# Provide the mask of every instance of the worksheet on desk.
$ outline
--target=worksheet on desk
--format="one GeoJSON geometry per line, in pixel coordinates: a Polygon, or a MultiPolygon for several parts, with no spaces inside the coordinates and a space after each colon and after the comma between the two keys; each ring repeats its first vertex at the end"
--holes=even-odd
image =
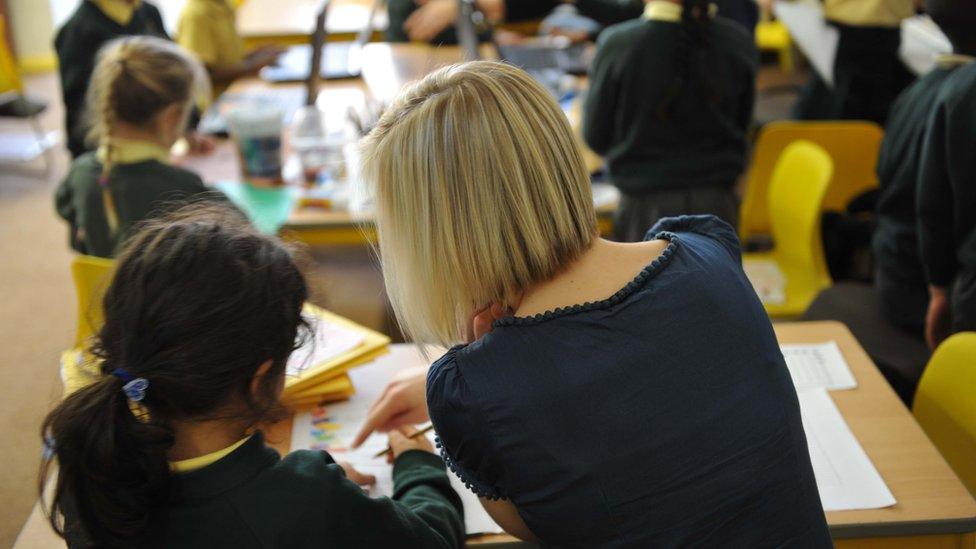
{"type": "Polygon", "coordinates": [[[361,333],[341,325],[330,322],[326,319],[310,314],[303,313],[303,317],[311,328],[311,336],[297,349],[290,356],[286,365],[287,376],[298,376],[307,369],[322,364],[355,348],[363,342],[364,337],[361,333]]]}
{"type": "MultiPolygon", "coordinates": [[[[361,473],[374,475],[378,481],[370,490],[370,494],[376,497],[391,497],[393,492],[392,467],[384,458],[373,457],[387,448],[387,436],[373,433],[360,448],[354,450],[348,447],[366,417],[372,398],[363,398],[364,394],[357,394],[355,398],[346,402],[316,407],[313,411],[295,415],[292,434],[292,449],[316,449],[328,451],[337,462],[346,461],[361,473]]],[[[452,486],[461,497],[464,509],[466,531],[468,535],[487,533],[503,533],[502,529],[494,522],[481,505],[479,499],[463,485],[456,475],[448,473],[452,486]]],[[[431,440],[434,435],[429,433],[431,440]]]]}
{"type": "Polygon", "coordinates": [[[857,383],[839,347],[834,340],[818,344],[781,344],[781,350],[795,386],[798,390],[820,388],[831,390],[842,390],[855,388],[857,383]]]}
{"type": "Polygon", "coordinates": [[[811,389],[798,392],[803,424],[816,480],[824,511],[835,511],[882,508],[894,505],[896,500],[843,418],[827,391],[823,389],[811,389]]]}

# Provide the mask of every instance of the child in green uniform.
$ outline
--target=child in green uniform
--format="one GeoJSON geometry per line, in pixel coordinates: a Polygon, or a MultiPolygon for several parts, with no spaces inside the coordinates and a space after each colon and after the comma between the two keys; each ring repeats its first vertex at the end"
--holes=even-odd
{"type": "Polygon", "coordinates": [[[921,338],[929,298],[925,274],[919,256],[917,241],[916,193],[925,127],[936,99],[946,80],[960,67],[973,61],[965,53],[976,44],[976,15],[973,2],[965,0],[943,0],[928,3],[929,13],[940,27],[950,34],[956,54],[940,56],[936,67],[904,91],[891,109],[877,167],[880,190],[877,212],[878,225],[873,240],[876,268],[876,281],[882,313],[888,322],[921,338]]]}
{"type": "Polygon", "coordinates": [[[263,67],[273,63],[282,52],[281,48],[270,46],[246,52],[243,40],[238,33],[236,23],[236,9],[232,0],[188,0],[182,11],[177,32],[177,42],[191,52],[207,67],[214,85],[214,96],[218,96],[236,79],[243,76],[256,74],[263,67]]]}
{"type": "MultiPolygon", "coordinates": [[[[976,330],[976,183],[976,63],[970,61],[946,80],[934,102],[923,145],[917,186],[918,238],[919,251],[929,284],[930,298],[926,319],[926,338],[932,349],[951,332],[976,330]]],[[[942,27],[962,56],[976,57],[976,11],[972,1],[965,1],[956,9],[960,16],[956,24],[942,27]]],[[[928,0],[929,9],[935,9],[951,0],[928,0]]]]}
{"type": "Polygon", "coordinates": [[[92,351],[99,359],[102,378],[70,395],[46,417],[43,427],[47,451],[43,472],[56,475],[49,512],[52,525],[71,547],[290,548],[454,548],[464,543],[460,498],[451,488],[442,459],[433,454],[426,438],[408,439],[409,430],[392,433],[394,498],[371,499],[358,485],[375,481],[321,451],[300,450],[283,457],[266,445],[259,426],[280,417],[279,397],[285,382],[287,360],[297,343],[310,335],[300,313],[309,291],[290,250],[276,238],[259,234],[234,211],[212,204],[200,204],[146,222],[123,249],[104,300],[105,321],[92,351]]]}
{"type": "Polygon", "coordinates": [[[713,14],[709,2],[702,0],[686,0],[682,3],[654,0],[647,2],[644,17],[608,28],[601,36],[590,76],[590,88],[584,111],[583,132],[589,147],[606,158],[610,179],[623,193],[615,225],[616,239],[626,241],[641,241],[646,231],[661,217],[689,214],[715,214],[734,226],[738,217],[738,204],[732,190],[746,163],[746,131],[751,121],[758,56],[753,40],[739,24],[713,14]]]}
{"type": "Polygon", "coordinates": [[[95,65],[97,51],[106,43],[121,36],[142,35],[168,38],[158,9],[151,4],[138,0],[83,0],[72,15],[56,33],[55,47],[58,57],[63,99],[65,107],[65,122],[68,147],[73,157],[77,157],[88,150],[85,139],[86,127],[84,119],[86,94],[95,65]]]}
{"type": "Polygon", "coordinates": [[[191,172],[169,165],[169,149],[183,133],[189,113],[197,97],[207,91],[206,75],[200,65],[171,42],[151,37],[126,37],[108,45],[100,56],[94,75],[88,101],[93,123],[92,141],[98,143],[98,151],[82,154],[72,164],[56,195],[56,211],[70,224],[70,243],[77,252],[110,258],[133,224],[151,215],[170,201],[195,197],[208,192],[200,178],[191,172]]]}

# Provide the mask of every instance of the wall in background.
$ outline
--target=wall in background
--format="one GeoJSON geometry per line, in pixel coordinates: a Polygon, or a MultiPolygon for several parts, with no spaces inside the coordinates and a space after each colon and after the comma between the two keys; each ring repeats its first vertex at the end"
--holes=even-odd
{"type": "Polygon", "coordinates": [[[49,70],[54,67],[52,45],[54,28],[52,22],[51,7],[48,2],[33,0],[8,0],[8,6],[12,34],[19,64],[24,72],[35,72],[45,70],[49,70]]]}

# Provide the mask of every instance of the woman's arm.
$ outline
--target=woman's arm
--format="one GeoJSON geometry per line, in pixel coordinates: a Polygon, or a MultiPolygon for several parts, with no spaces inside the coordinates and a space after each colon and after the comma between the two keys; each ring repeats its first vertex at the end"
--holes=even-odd
{"type": "Polygon", "coordinates": [[[519,514],[515,506],[510,501],[496,500],[492,500],[485,498],[479,498],[482,505],[491,518],[509,534],[522,540],[529,542],[537,542],[538,538],[532,533],[519,514]]]}

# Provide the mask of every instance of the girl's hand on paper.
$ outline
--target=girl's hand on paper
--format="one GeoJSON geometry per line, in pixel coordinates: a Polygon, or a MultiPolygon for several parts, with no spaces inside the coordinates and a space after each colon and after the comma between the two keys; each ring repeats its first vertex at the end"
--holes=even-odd
{"type": "Polygon", "coordinates": [[[359,447],[373,431],[387,432],[405,425],[415,425],[429,421],[426,400],[426,381],[427,367],[418,367],[402,371],[395,376],[369,411],[366,421],[352,443],[353,448],[359,447]]]}
{"type": "Polygon", "coordinates": [[[414,427],[410,426],[402,426],[397,429],[389,431],[389,445],[392,450],[392,456],[388,456],[388,461],[391,462],[405,452],[412,450],[419,450],[434,454],[433,446],[426,435],[421,435],[414,438],[409,438],[418,430],[414,427]]]}
{"type": "Polygon", "coordinates": [[[349,462],[339,462],[340,467],[344,470],[347,478],[360,486],[371,486],[375,484],[376,480],[375,476],[361,473],[354,468],[349,462]]]}

